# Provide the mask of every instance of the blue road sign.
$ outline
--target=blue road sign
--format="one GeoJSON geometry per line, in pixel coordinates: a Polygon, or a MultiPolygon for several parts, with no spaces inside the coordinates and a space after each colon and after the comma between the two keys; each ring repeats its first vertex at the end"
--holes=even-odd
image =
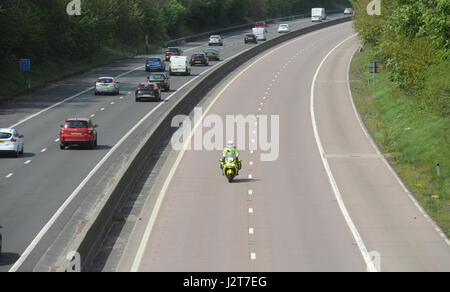
{"type": "Polygon", "coordinates": [[[20,59],[19,64],[20,62],[20,71],[23,72],[30,72],[31,68],[31,60],[29,59],[20,59]]]}

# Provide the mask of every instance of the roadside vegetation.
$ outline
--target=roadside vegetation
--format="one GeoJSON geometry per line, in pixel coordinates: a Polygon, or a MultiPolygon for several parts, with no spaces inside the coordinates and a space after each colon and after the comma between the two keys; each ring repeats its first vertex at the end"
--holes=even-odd
{"type": "Polygon", "coordinates": [[[66,7],[70,0],[21,1],[13,0],[2,0],[0,4],[0,25],[2,33],[0,40],[0,65],[2,69],[0,76],[0,98],[26,92],[25,78],[19,71],[19,59],[27,58],[32,60],[32,71],[30,75],[33,86],[40,86],[57,79],[126,57],[145,53],[144,35],[149,35],[151,47],[156,48],[162,47],[167,40],[224,27],[246,23],[262,19],[306,13],[314,6],[324,7],[328,9],[342,8],[349,5],[347,0],[172,0],[82,0],[81,16],[67,16],[66,7]]]}
{"type": "Polygon", "coordinates": [[[369,16],[365,11],[369,0],[360,0],[353,3],[355,10],[354,25],[364,46],[363,53],[356,53],[352,65],[350,78],[355,81],[351,85],[356,104],[364,122],[382,151],[399,174],[409,189],[434,220],[438,223],[446,235],[450,237],[450,80],[449,46],[450,2],[445,0],[390,0],[382,1],[381,16],[369,16]],[[376,74],[376,85],[373,84],[372,75],[369,71],[369,63],[374,60],[381,61],[381,73],[376,74]],[[437,162],[440,166],[440,175],[437,174],[437,162]]]}

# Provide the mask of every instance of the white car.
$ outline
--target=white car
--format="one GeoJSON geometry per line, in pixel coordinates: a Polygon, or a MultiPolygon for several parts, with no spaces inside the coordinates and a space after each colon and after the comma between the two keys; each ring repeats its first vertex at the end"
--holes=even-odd
{"type": "Polygon", "coordinates": [[[223,42],[220,36],[218,35],[212,35],[211,37],[210,35],[209,42],[209,46],[216,45],[223,46],[223,42]]]}
{"type": "Polygon", "coordinates": [[[280,24],[278,29],[278,33],[286,33],[290,31],[289,28],[289,24],[280,24]]]}
{"type": "Polygon", "coordinates": [[[97,81],[95,87],[95,95],[102,94],[111,94],[118,95],[120,91],[120,82],[118,82],[112,77],[100,77],[97,81]]]}
{"type": "Polygon", "coordinates": [[[353,14],[353,9],[351,8],[346,8],[344,11],[344,15],[353,14]]]}
{"type": "Polygon", "coordinates": [[[191,74],[191,69],[188,61],[188,57],[186,56],[171,56],[170,58],[169,69],[169,73],[171,76],[176,74],[180,74],[185,75],[187,76],[191,74]]]}
{"type": "Polygon", "coordinates": [[[13,129],[6,128],[4,129],[0,129],[0,152],[12,153],[17,157],[24,152],[24,136],[20,134],[17,130],[13,129]]]}

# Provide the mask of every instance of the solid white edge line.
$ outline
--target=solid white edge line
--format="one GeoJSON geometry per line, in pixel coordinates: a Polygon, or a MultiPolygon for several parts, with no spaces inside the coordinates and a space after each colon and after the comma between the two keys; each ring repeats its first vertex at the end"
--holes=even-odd
{"type": "MultiPolygon", "coordinates": [[[[9,128],[14,128],[26,122],[35,117],[40,115],[45,112],[58,106],[79,96],[90,91],[96,87],[92,86],[68,98],[54,104],[53,105],[42,110],[25,118],[22,120],[10,126],[9,128]]],[[[121,74],[115,77],[115,79],[117,79],[129,74],[133,72],[141,69],[145,67],[145,65],[143,65],[138,67],[127,72],[121,74]]],[[[184,51],[194,50],[202,46],[198,47],[192,48],[184,51]]],[[[131,92],[128,93],[131,94],[131,92]]]]}
{"type": "MultiPolygon", "coordinates": [[[[303,38],[311,36],[332,28],[331,26],[323,29],[305,34],[277,46],[273,48],[247,66],[231,80],[224,87],[216,96],[204,112],[202,116],[192,130],[182,149],[179,153],[168,175],[165,180],[162,188],[157,198],[149,220],[137,252],[131,268],[131,272],[138,272],[147,246],[155,223],[167,191],[175,172],[178,167],[185,152],[185,149],[192,138],[200,123],[218,99],[228,88],[231,84],[258,62],[277,51],[303,38]]],[[[230,59],[239,54],[251,49],[251,47],[248,49],[240,52],[229,58],[230,59]]]]}
{"type": "Polygon", "coordinates": [[[354,102],[350,85],[350,72],[351,64],[353,57],[357,51],[356,49],[348,64],[348,83],[347,81],[348,86],[349,98],[351,102],[354,113],[365,135],[374,149],[388,169],[394,177],[404,191],[419,211],[424,217],[444,240],[446,244],[450,246],[450,241],[434,220],[427,213],[412,194],[405,185],[400,177],[397,173],[389,163],[385,157],[380,151],[378,147],[372,137],[369,133],[363,122],[354,102]]]}
{"type": "MultiPolygon", "coordinates": [[[[40,115],[45,112],[58,106],[79,96],[95,88],[94,86],[86,89],[68,98],[56,103],[51,106],[44,109],[36,113],[31,115],[16,123],[10,126],[9,128],[14,128],[26,122],[35,117],[40,115]]],[[[119,75],[115,77],[116,79],[143,68],[146,66],[139,66],[139,67],[119,75]]]]}
{"type": "Polygon", "coordinates": [[[319,136],[316,121],[314,108],[315,88],[317,77],[323,65],[330,55],[339,47],[347,41],[355,37],[358,34],[354,34],[347,38],[334,47],[323,59],[316,71],[311,85],[310,108],[311,119],[315,138],[318,149],[331,186],[343,216],[350,230],[366,264],[367,271],[372,272],[378,272],[365,245],[346,207],[336,182],[333,175],[327,159],[326,158],[322,143],[319,136]]]}
{"type": "MultiPolygon", "coordinates": [[[[88,175],[72,193],[66,200],[33,240],[19,258],[10,269],[9,272],[13,272],[17,271],[43,237],[58,218],[86,184],[89,180],[106,161],[119,146],[147,119],[160,107],[165,103],[160,103],[145,116],[116,144],[110,150],[91,171],[88,175]]],[[[200,74],[184,84],[168,97],[164,100],[167,101],[178,92],[195,80],[199,78],[200,74]]],[[[40,112],[41,113],[55,107],[65,101],[62,101],[40,112]]],[[[120,75],[116,78],[123,76],[145,66],[141,66],[133,70],[120,75]]],[[[73,98],[90,90],[91,89],[83,91],[77,95],[72,97],[73,98]]],[[[36,114],[19,123],[22,123],[39,114],[36,114]]],[[[237,55],[247,50],[245,50],[234,55],[227,59],[231,59],[237,55]]],[[[215,65],[205,71],[212,70],[215,65]]],[[[65,100],[66,101],[72,98],[70,98],[65,100]]],[[[192,49],[199,48],[197,47],[192,49]]]]}
{"type": "Polygon", "coordinates": [[[52,105],[52,106],[49,107],[36,113],[31,115],[16,123],[10,126],[9,128],[14,128],[43,113],[66,102],[79,96],[95,88],[93,87],[91,87],[87,89],[70,97],[52,105]]]}
{"type": "MultiPolygon", "coordinates": [[[[90,172],[88,175],[72,193],[66,200],[33,240],[20,257],[11,268],[8,272],[13,272],[17,271],[33,250],[58,218],[78,194],[79,192],[86,184],[90,179],[112,154],[117,148],[121,146],[123,142],[127,140],[130,135],[147,119],[160,107],[165,103],[160,103],[154,108],[146,115],[125,135],[120,139],[100,161],[90,172]]],[[[164,100],[168,100],[180,90],[198,78],[200,77],[197,76],[190,80],[164,100]]]]}

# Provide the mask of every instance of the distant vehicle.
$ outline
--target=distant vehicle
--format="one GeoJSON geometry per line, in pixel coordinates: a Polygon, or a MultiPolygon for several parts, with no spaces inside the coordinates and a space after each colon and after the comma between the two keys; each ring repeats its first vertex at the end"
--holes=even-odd
{"type": "Polygon", "coordinates": [[[216,45],[223,46],[223,42],[222,38],[218,35],[213,35],[211,36],[210,36],[208,44],[210,46],[216,45]]]}
{"type": "Polygon", "coordinates": [[[268,33],[266,23],[263,21],[259,21],[261,22],[256,22],[254,28],[264,28],[264,30],[267,34],[267,31],[268,33]]]}
{"type": "Polygon", "coordinates": [[[173,56],[181,56],[183,52],[180,48],[176,47],[170,47],[166,49],[165,56],[166,61],[169,61],[172,55],[173,56]]]}
{"type": "Polygon", "coordinates": [[[145,65],[146,72],[153,71],[165,71],[165,61],[160,57],[149,57],[146,61],[146,67],[145,65]]]}
{"type": "Polygon", "coordinates": [[[191,70],[188,63],[187,56],[173,56],[170,58],[169,69],[169,74],[172,75],[178,74],[182,74],[187,76],[191,74],[191,70]]]}
{"type": "Polygon", "coordinates": [[[66,149],[66,147],[74,145],[83,146],[87,146],[91,149],[97,148],[97,130],[96,130],[98,126],[93,124],[93,122],[89,119],[77,118],[69,119],[65,121],[64,125],[61,126],[60,133],[60,149],[62,150],[66,149]]]}
{"type": "Polygon", "coordinates": [[[353,14],[353,9],[351,8],[345,8],[344,13],[344,15],[353,14]]]}
{"type": "Polygon", "coordinates": [[[278,29],[278,33],[286,33],[290,31],[289,28],[289,24],[280,24],[278,29]]]}
{"type": "Polygon", "coordinates": [[[143,99],[149,99],[159,101],[163,100],[161,99],[161,95],[160,88],[157,83],[150,82],[146,82],[148,83],[141,83],[137,88],[135,94],[135,99],[137,103],[143,99]]]}
{"type": "Polygon", "coordinates": [[[190,61],[190,65],[192,66],[197,65],[203,65],[208,66],[209,64],[207,56],[203,53],[194,53],[191,57],[190,61]]]}
{"type": "Polygon", "coordinates": [[[311,13],[312,22],[318,21],[321,22],[321,21],[326,19],[326,15],[325,10],[324,8],[312,8],[311,13]]]}
{"type": "Polygon", "coordinates": [[[112,77],[102,77],[97,80],[95,87],[95,95],[104,94],[111,94],[118,95],[120,91],[120,82],[118,82],[112,77]]]}
{"type": "Polygon", "coordinates": [[[264,41],[266,40],[266,36],[265,29],[260,27],[258,28],[254,28],[253,27],[252,32],[256,37],[258,41],[264,41]]]}
{"type": "Polygon", "coordinates": [[[170,78],[167,73],[152,73],[148,78],[149,83],[154,83],[158,84],[159,87],[164,89],[164,91],[170,91],[170,78]]]}
{"type": "Polygon", "coordinates": [[[211,60],[220,61],[220,56],[219,51],[215,50],[217,49],[208,48],[203,51],[203,53],[207,56],[208,60],[211,60]]]}
{"type": "Polygon", "coordinates": [[[244,38],[244,42],[245,44],[249,43],[253,43],[257,44],[257,39],[256,35],[252,34],[246,34],[244,38]]]}
{"type": "Polygon", "coordinates": [[[0,153],[9,153],[14,154],[15,157],[19,157],[24,151],[24,136],[20,134],[17,130],[9,128],[3,128],[5,129],[0,129],[0,153]]]}

